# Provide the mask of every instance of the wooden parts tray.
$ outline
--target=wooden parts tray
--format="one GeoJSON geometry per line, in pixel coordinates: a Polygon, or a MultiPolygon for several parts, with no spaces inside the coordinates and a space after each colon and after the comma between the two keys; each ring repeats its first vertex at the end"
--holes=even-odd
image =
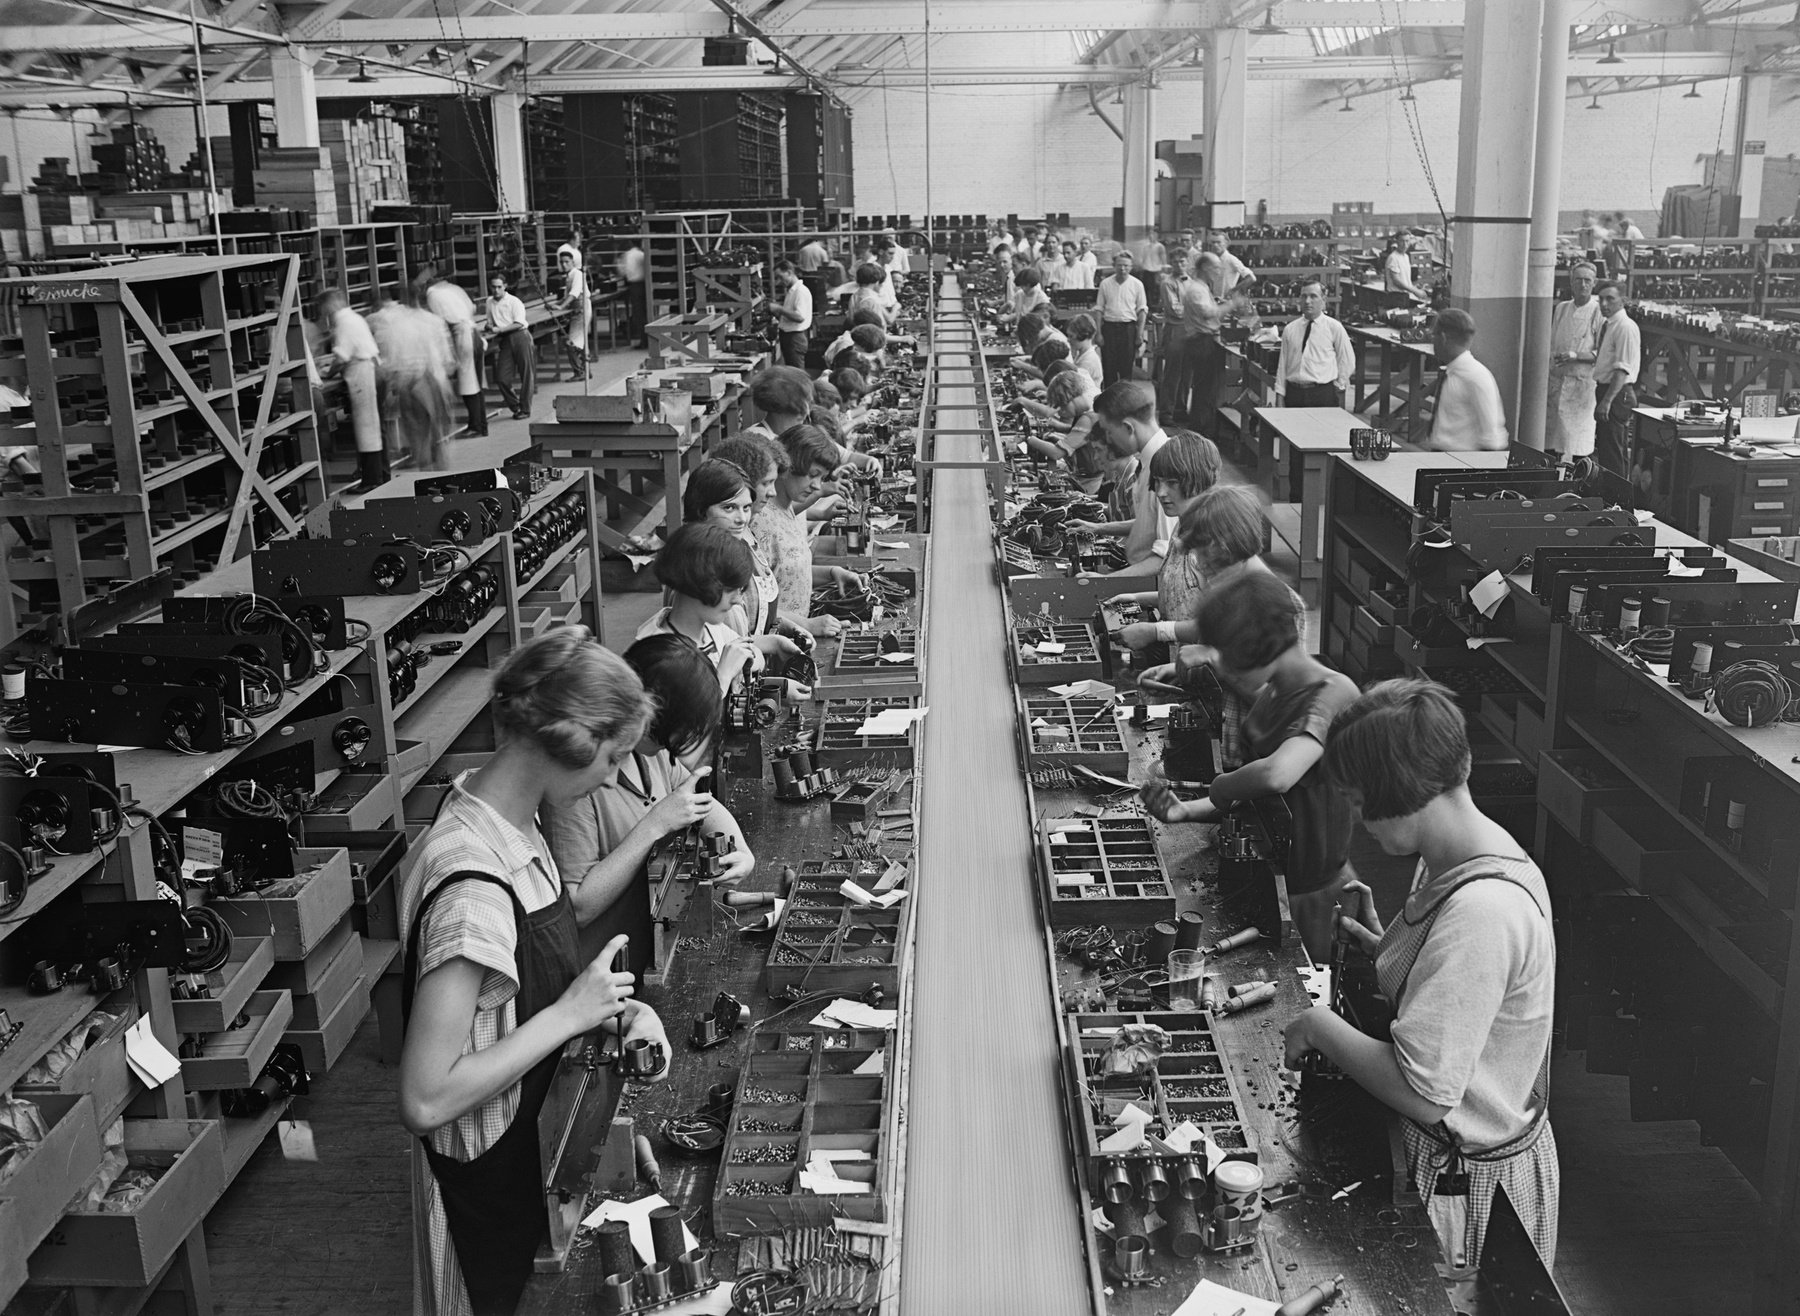
{"type": "Polygon", "coordinates": [[[779,999],[792,987],[808,995],[823,993],[859,996],[872,985],[879,986],[888,1001],[898,998],[900,963],[910,924],[910,898],[890,908],[857,904],[839,890],[846,880],[871,893],[887,865],[867,860],[833,859],[802,864],[777,926],[766,969],[769,994],[779,999]]]}
{"type": "Polygon", "coordinates": [[[1021,619],[1013,624],[1012,655],[1016,680],[1020,685],[1056,685],[1088,679],[1104,679],[1109,675],[1108,664],[1091,622],[1065,622],[1021,619]],[[1063,646],[1062,651],[1054,654],[1038,653],[1036,645],[1046,640],[1063,646]]]}
{"type": "Polygon", "coordinates": [[[913,723],[904,736],[885,737],[859,735],[859,730],[868,718],[886,709],[917,707],[917,698],[910,696],[886,696],[866,698],[824,700],[813,736],[814,758],[817,766],[838,769],[865,767],[914,767],[917,739],[917,722],[913,723]]]}
{"type": "Polygon", "coordinates": [[[1134,1152],[1104,1152],[1099,1145],[1115,1131],[1113,1121],[1130,1103],[1152,1116],[1146,1132],[1159,1139],[1186,1122],[1195,1125],[1230,1157],[1237,1153],[1253,1158],[1240,1092],[1220,1053],[1209,1014],[1202,1012],[1079,1014],[1069,1017],[1070,1037],[1065,1056],[1078,1151],[1095,1201],[1108,1200],[1103,1180],[1119,1165],[1128,1172],[1132,1200],[1144,1205],[1143,1169],[1157,1161],[1172,1182],[1178,1180],[1177,1163],[1197,1159],[1204,1175],[1205,1154],[1197,1141],[1191,1155],[1159,1150],[1152,1144],[1134,1152]],[[1101,1058],[1119,1027],[1146,1023],[1166,1030],[1170,1044],[1147,1077],[1102,1079],[1097,1075],[1101,1058]]]}
{"type": "Polygon", "coordinates": [[[713,1201],[713,1228],[720,1237],[829,1225],[835,1217],[882,1222],[887,1217],[890,1104],[887,1076],[892,1034],[884,1030],[800,1029],[758,1031],[750,1041],[749,1054],[736,1090],[713,1201]],[[799,1174],[817,1152],[863,1152],[863,1159],[835,1162],[837,1177],[868,1184],[871,1191],[858,1194],[817,1194],[800,1189],[799,1174]]]}
{"type": "Polygon", "coordinates": [[[1129,753],[1122,736],[1113,699],[1059,697],[1022,697],[1022,715],[1025,720],[1031,757],[1062,765],[1079,764],[1122,779],[1129,771],[1129,753]]]}
{"type": "Polygon", "coordinates": [[[829,672],[821,675],[819,694],[832,698],[861,695],[920,696],[923,692],[922,664],[917,631],[908,628],[882,631],[870,630],[843,631],[839,636],[829,672]],[[910,655],[905,661],[891,661],[882,655],[910,655]]]}
{"type": "Polygon", "coordinates": [[[1103,923],[1117,930],[1146,926],[1175,916],[1176,899],[1148,819],[1135,815],[1046,818],[1039,825],[1039,850],[1052,926],[1056,928],[1103,923]]]}

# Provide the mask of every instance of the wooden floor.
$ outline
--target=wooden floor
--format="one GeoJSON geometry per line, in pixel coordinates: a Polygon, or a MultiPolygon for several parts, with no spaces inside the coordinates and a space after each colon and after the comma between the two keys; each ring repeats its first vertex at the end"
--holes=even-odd
{"type": "MultiPolygon", "coordinates": [[[[318,1161],[286,1160],[273,1137],[260,1148],[206,1222],[216,1310],[224,1316],[398,1316],[411,1310],[409,1142],[397,1119],[394,1071],[378,1062],[377,1023],[371,1014],[340,1064],[294,1105],[292,1116],[311,1125],[318,1161]]],[[[1563,1190],[1557,1277],[1579,1316],[1676,1316],[1747,1309],[1757,1203],[1756,1194],[1717,1150],[1700,1146],[1693,1123],[1632,1124],[1627,1116],[1626,1079],[1586,1074],[1580,1052],[1558,1057],[1552,1089],[1552,1109],[1562,1160],[1563,1190]]],[[[495,419],[492,438],[453,443],[451,457],[458,470],[491,463],[525,444],[524,423],[495,419]]],[[[1407,865],[1382,860],[1360,847],[1353,859],[1378,890],[1383,910],[1394,908],[1404,893],[1407,865]]],[[[658,600],[643,593],[608,598],[606,640],[624,644],[658,600]]],[[[597,389],[636,367],[637,353],[615,353],[596,364],[597,389]]]]}

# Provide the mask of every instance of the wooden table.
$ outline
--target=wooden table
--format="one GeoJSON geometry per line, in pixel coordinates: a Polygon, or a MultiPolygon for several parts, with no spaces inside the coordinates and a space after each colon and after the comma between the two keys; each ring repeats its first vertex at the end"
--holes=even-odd
{"type": "Polygon", "coordinates": [[[646,330],[649,343],[648,363],[653,368],[707,364],[718,347],[724,333],[734,323],[734,316],[725,312],[715,312],[708,314],[672,314],[650,321],[646,330]]]}
{"type": "Polygon", "coordinates": [[[1395,416],[1403,419],[1404,429],[1400,437],[1410,442],[1420,441],[1426,368],[1436,369],[1435,350],[1430,342],[1401,342],[1399,331],[1383,327],[1356,326],[1348,331],[1358,343],[1357,370],[1352,382],[1353,406],[1358,412],[1364,409],[1372,395],[1380,401],[1376,419],[1384,429],[1395,416]],[[1379,385],[1372,391],[1363,366],[1362,346],[1373,345],[1379,352],[1379,385]],[[1402,372],[1406,379],[1405,400],[1397,408],[1391,403],[1394,374],[1402,372]]]}
{"type": "Polygon", "coordinates": [[[1257,478],[1275,502],[1300,504],[1300,524],[1295,547],[1302,583],[1322,575],[1324,515],[1327,475],[1332,454],[1350,452],[1349,433],[1354,429],[1367,427],[1367,422],[1352,412],[1339,408],[1256,407],[1254,414],[1258,461],[1257,478]]]}

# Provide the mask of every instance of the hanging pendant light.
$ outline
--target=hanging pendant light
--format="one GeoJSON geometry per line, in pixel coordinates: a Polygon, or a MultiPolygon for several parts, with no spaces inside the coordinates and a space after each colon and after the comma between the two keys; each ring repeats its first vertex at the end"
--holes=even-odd
{"type": "Polygon", "coordinates": [[[1249,29],[1249,35],[1260,36],[1272,36],[1285,35],[1287,30],[1274,23],[1273,17],[1274,6],[1272,5],[1266,10],[1263,22],[1256,27],[1249,29]]]}
{"type": "Polygon", "coordinates": [[[1607,54],[1598,61],[1598,65],[1620,65],[1626,62],[1617,54],[1616,43],[1609,43],[1607,54]]]}
{"type": "Polygon", "coordinates": [[[1353,112],[1353,107],[1347,95],[1343,104],[1340,108],[1339,112],[1353,112]]]}
{"type": "Polygon", "coordinates": [[[1402,92],[1398,99],[1402,102],[1415,102],[1417,98],[1410,83],[1403,87],[1402,92]]]}
{"type": "Polygon", "coordinates": [[[358,72],[347,80],[352,84],[371,84],[378,80],[368,73],[366,62],[358,61],[358,72]]]}
{"type": "Polygon", "coordinates": [[[1698,90],[1698,84],[1697,82],[1690,84],[1689,90],[1683,95],[1682,99],[1701,99],[1702,95],[1698,90]]]}
{"type": "Polygon", "coordinates": [[[1594,94],[1590,104],[1586,107],[1589,110],[1600,110],[1603,108],[1600,103],[1598,95],[1594,94]]]}

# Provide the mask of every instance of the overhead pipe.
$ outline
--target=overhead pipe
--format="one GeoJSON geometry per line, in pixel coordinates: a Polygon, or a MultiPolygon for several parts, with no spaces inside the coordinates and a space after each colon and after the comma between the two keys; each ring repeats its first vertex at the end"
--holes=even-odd
{"type": "Polygon", "coordinates": [[[1093,84],[1087,84],[1086,88],[1092,111],[1114,134],[1122,143],[1124,139],[1124,134],[1121,128],[1102,109],[1097,99],[1093,84]]]}

